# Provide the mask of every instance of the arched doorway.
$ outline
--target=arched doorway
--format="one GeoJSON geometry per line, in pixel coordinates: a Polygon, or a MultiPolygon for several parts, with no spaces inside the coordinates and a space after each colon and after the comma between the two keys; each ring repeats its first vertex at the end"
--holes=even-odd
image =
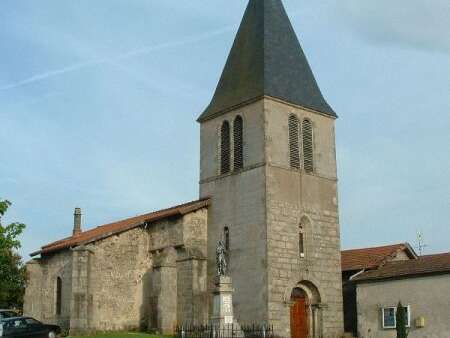
{"type": "Polygon", "coordinates": [[[315,338],[322,337],[322,310],[323,306],[319,292],[316,286],[310,281],[304,280],[295,285],[290,294],[290,308],[291,338],[315,338]]]}
{"type": "Polygon", "coordinates": [[[291,296],[290,323],[291,321],[291,338],[308,338],[309,336],[309,310],[309,304],[308,297],[306,293],[303,289],[297,287],[293,289],[291,296]]]}

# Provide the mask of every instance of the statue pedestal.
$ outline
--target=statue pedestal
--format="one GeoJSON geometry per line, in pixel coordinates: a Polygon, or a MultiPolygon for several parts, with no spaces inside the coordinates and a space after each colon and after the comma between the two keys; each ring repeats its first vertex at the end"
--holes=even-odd
{"type": "Polygon", "coordinates": [[[211,323],[215,326],[221,327],[225,327],[234,323],[233,308],[232,295],[234,291],[232,287],[232,281],[231,277],[227,276],[216,276],[215,281],[215,288],[213,292],[213,312],[211,318],[211,323]]]}

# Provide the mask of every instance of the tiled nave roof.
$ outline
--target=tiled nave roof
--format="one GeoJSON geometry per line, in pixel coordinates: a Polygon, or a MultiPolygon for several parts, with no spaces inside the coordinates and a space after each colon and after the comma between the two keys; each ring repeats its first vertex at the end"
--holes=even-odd
{"type": "Polygon", "coordinates": [[[41,248],[41,250],[31,253],[30,256],[35,256],[41,254],[48,254],[96,241],[131,229],[139,226],[145,223],[153,222],[170,217],[181,216],[208,206],[210,202],[209,198],[205,198],[169,208],[122,220],[112,223],[99,226],[90,230],[85,231],[78,234],[46,245],[41,248]]]}

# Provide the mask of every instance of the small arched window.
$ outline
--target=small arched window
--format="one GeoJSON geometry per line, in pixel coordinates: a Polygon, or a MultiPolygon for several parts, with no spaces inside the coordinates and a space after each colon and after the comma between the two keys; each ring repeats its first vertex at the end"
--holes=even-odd
{"type": "Polygon", "coordinates": [[[290,167],[295,169],[299,169],[300,167],[299,141],[299,121],[297,117],[292,114],[289,118],[288,126],[289,148],[289,153],[290,167]]]}
{"type": "Polygon", "coordinates": [[[227,252],[230,250],[230,234],[229,229],[230,228],[226,227],[224,229],[224,242],[225,248],[227,252]]]}
{"type": "Polygon", "coordinates": [[[56,313],[57,315],[61,315],[62,303],[62,279],[59,277],[57,277],[56,284],[56,313]]]}
{"type": "Polygon", "coordinates": [[[243,168],[244,167],[243,148],[243,120],[241,116],[237,116],[234,121],[233,126],[233,133],[234,149],[233,147],[234,153],[234,170],[239,170],[243,168]]]}
{"type": "Polygon", "coordinates": [[[224,121],[221,127],[221,144],[220,154],[221,154],[220,158],[221,162],[220,169],[221,174],[229,173],[230,169],[230,126],[228,122],[229,121],[224,121]]]}
{"type": "Polygon", "coordinates": [[[306,119],[302,123],[302,132],[303,150],[303,154],[304,168],[306,172],[310,173],[314,171],[314,156],[313,137],[313,133],[312,124],[310,120],[306,119]]]}

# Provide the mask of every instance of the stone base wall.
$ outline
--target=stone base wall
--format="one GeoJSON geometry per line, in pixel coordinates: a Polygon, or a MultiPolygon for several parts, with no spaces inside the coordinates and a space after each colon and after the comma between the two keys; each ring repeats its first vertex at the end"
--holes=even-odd
{"type": "Polygon", "coordinates": [[[290,298],[292,290],[296,287],[306,288],[319,299],[313,299],[319,307],[320,321],[314,330],[321,331],[325,338],[341,337],[343,332],[342,292],[341,288],[339,244],[336,234],[337,218],[323,213],[311,211],[304,212],[286,203],[280,204],[272,203],[269,224],[268,256],[269,266],[269,312],[270,322],[274,324],[275,331],[285,337],[290,337],[290,298]],[[309,235],[312,237],[306,247],[305,258],[300,258],[298,247],[298,225],[306,213],[311,219],[312,231],[307,231],[305,238],[309,235]]]}
{"type": "Polygon", "coordinates": [[[309,296],[310,308],[310,333],[315,337],[333,338],[343,336],[343,315],[339,224],[337,209],[332,196],[336,196],[336,181],[279,168],[268,168],[268,177],[269,187],[267,203],[269,297],[269,319],[274,325],[275,331],[282,336],[290,338],[290,308],[292,304],[290,300],[292,290],[296,287],[304,289],[309,296]],[[300,255],[299,242],[300,231],[303,233],[304,255],[300,255]]]}

